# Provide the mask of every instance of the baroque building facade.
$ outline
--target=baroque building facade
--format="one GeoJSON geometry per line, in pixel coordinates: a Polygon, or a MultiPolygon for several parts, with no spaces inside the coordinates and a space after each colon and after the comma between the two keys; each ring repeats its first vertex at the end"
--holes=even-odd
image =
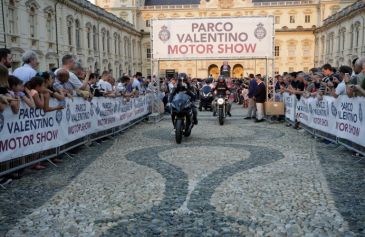
{"type": "MultiPolygon", "coordinates": [[[[143,73],[149,75],[156,72],[151,72],[151,42],[150,38],[151,22],[155,19],[194,18],[251,16],[274,16],[275,22],[275,57],[274,72],[279,73],[303,70],[306,71],[315,66],[315,37],[314,30],[322,26],[324,20],[349,5],[355,2],[355,0],[304,0],[300,1],[270,0],[144,0],[96,0],[97,5],[130,22],[142,33],[142,61],[143,73]]],[[[159,63],[160,74],[165,75],[166,71],[187,72],[190,76],[203,78],[211,74],[218,76],[221,60],[200,60],[198,61],[163,61],[159,63]]],[[[229,63],[232,69],[232,76],[237,77],[245,76],[249,73],[258,73],[265,74],[266,60],[230,60],[229,63]]]]}
{"type": "Polygon", "coordinates": [[[85,0],[1,0],[0,33],[0,47],[7,47],[12,51],[13,59],[13,69],[17,67],[21,66],[21,56],[24,51],[28,49],[34,50],[38,55],[40,64],[38,70],[48,70],[61,64],[60,60],[64,54],[73,54],[84,67],[91,68],[95,71],[110,70],[115,77],[118,77],[124,73],[132,74],[142,70],[141,46],[142,34],[133,25],[126,21],[85,0]]]}
{"type": "Polygon", "coordinates": [[[326,63],[331,63],[333,66],[350,65],[354,59],[365,55],[365,1],[360,0],[336,13],[323,21],[323,25],[315,30],[315,45],[316,45],[314,62],[316,66],[320,66],[326,63]]]}

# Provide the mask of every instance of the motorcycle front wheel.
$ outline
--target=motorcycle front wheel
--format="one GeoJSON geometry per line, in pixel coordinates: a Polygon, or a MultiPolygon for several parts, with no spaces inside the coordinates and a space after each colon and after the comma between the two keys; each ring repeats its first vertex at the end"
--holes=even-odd
{"type": "Polygon", "coordinates": [[[224,124],[224,114],[222,113],[224,113],[222,108],[221,110],[220,108],[219,113],[219,124],[222,125],[224,124]]]}
{"type": "Polygon", "coordinates": [[[176,128],[175,132],[175,136],[176,142],[177,144],[181,144],[183,133],[183,120],[179,120],[181,119],[177,120],[176,119],[176,124],[175,128],[176,128]]]}

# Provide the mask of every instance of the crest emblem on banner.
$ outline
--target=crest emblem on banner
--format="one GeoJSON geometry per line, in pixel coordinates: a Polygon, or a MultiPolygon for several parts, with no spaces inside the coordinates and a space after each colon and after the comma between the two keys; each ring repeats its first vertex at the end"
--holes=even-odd
{"type": "MultiPolygon", "coordinates": [[[[359,119],[362,124],[363,117],[363,114],[361,104],[359,104],[359,119]]],[[[1,128],[0,130],[1,132],[1,128]]]]}
{"type": "Polygon", "coordinates": [[[257,27],[254,32],[255,37],[260,40],[264,39],[266,37],[267,33],[266,29],[265,29],[263,24],[261,23],[260,22],[257,26],[257,27]]]}
{"type": "Polygon", "coordinates": [[[69,121],[71,117],[71,112],[69,104],[67,104],[66,116],[66,120],[69,121]]]}
{"type": "Polygon", "coordinates": [[[62,120],[63,115],[62,110],[57,110],[56,113],[56,120],[58,124],[60,124],[62,120]]]}
{"type": "Polygon", "coordinates": [[[169,29],[168,31],[168,27],[164,25],[165,26],[162,26],[160,31],[158,35],[159,39],[164,42],[168,41],[169,40],[171,35],[169,29]]]}
{"type": "Polygon", "coordinates": [[[331,104],[331,111],[333,116],[336,117],[337,117],[337,109],[333,101],[331,104]]]}
{"type": "Polygon", "coordinates": [[[5,121],[4,117],[2,113],[0,113],[0,133],[2,131],[5,121]]]}

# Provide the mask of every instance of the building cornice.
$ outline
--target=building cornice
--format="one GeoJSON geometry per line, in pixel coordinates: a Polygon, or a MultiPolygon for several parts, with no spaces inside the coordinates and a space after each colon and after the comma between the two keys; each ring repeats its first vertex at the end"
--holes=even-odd
{"type": "Polygon", "coordinates": [[[82,11],[85,13],[87,13],[100,20],[103,20],[109,24],[111,23],[117,27],[135,35],[141,36],[140,32],[130,23],[105,10],[104,9],[93,4],[86,0],[59,0],[59,2],[72,8],[78,11],[82,11]]]}
{"type": "Polygon", "coordinates": [[[337,13],[327,18],[323,21],[323,25],[315,30],[315,32],[321,32],[323,28],[324,29],[327,28],[336,24],[344,19],[357,15],[359,12],[364,11],[365,11],[365,0],[359,0],[353,4],[346,7],[337,13]]]}

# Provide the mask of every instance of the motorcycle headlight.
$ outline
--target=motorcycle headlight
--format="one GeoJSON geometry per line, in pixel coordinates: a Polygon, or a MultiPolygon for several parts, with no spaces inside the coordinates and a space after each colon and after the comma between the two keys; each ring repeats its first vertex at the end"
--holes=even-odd
{"type": "Polygon", "coordinates": [[[217,101],[218,104],[220,105],[224,104],[224,99],[223,98],[219,98],[217,101]]]}

